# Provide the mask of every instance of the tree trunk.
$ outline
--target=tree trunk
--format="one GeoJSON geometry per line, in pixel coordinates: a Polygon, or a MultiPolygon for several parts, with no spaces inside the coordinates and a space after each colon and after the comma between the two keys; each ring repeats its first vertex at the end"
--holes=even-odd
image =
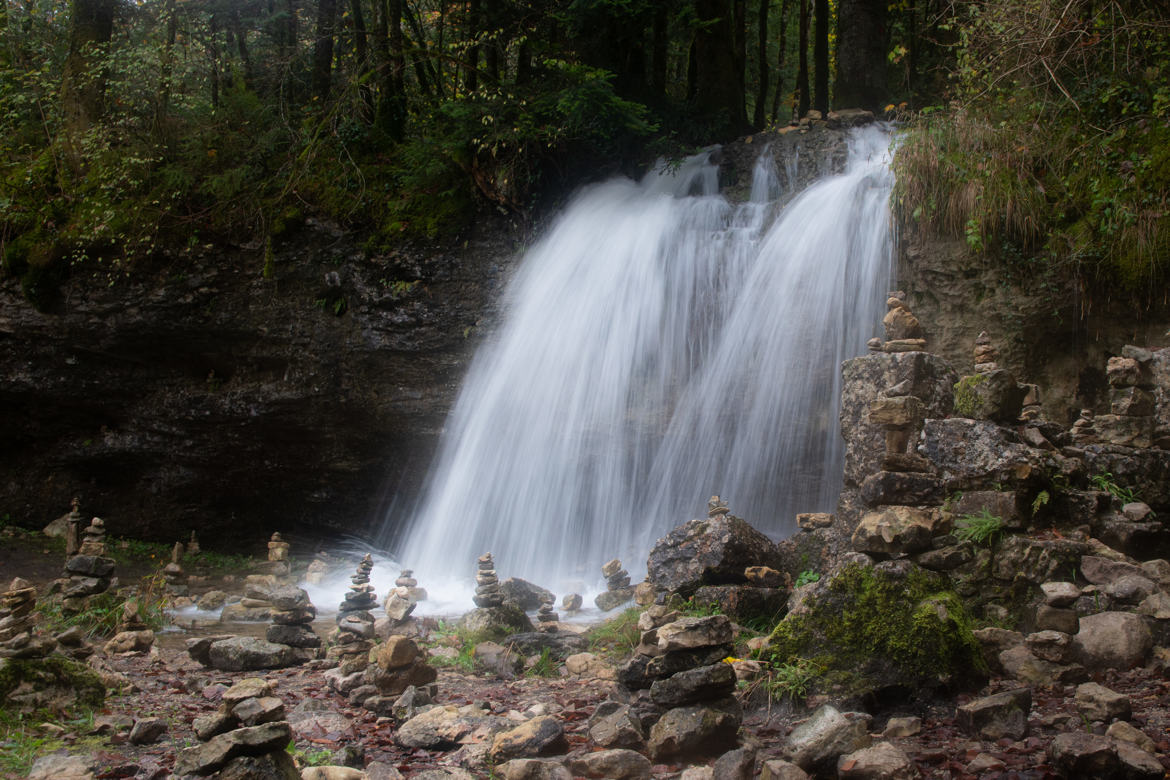
{"type": "Polygon", "coordinates": [[[67,140],[71,155],[78,161],[79,150],[77,146],[83,133],[102,118],[104,110],[105,75],[101,68],[101,48],[110,42],[112,36],[115,4],[114,0],[73,0],[71,7],[72,15],[69,40],[69,51],[64,65],[61,96],[67,140]]]}
{"type": "Polygon", "coordinates": [[[314,95],[323,102],[329,97],[331,85],[336,7],[336,0],[319,0],[312,73],[312,83],[314,95]]]}
{"type": "Polygon", "coordinates": [[[840,0],[838,20],[837,54],[836,102],[838,106],[879,109],[887,102],[889,94],[886,79],[886,51],[887,35],[886,24],[887,0],[840,0]]]}
{"type": "Polygon", "coordinates": [[[807,113],[810,107],[808,68],[808,45],[809,11],[808,0],[800,0],[799,9],[799,34],[797,88],[799,92],[798,115],[803,118],[807,113]]]}
{"type": "Polygon", "coordinates": [[[829,0],[815,0],[815,27],[814,58],[815,70],[813,107],[824,115],[828,113],[829,107],[829,62],[828,58],[829,48],[828,44],[829,36],[829,0]]]}
{"type": "Polygon", "coordinates": [[[353,28],[356,63],[356,68],[359,84],[359,88],[366,114],[363,118],[368,121],[374,119],[376,113],[375,109],[373,88],[370,77],[373,71],[373,66],[369,51],[368,36],[362,5],[362,0],[350,0],[350,9],[353,28]]]}
{"type": "MultiPolygon", "coordinates": [[[[789,0],[781,0],[780,15],[780,23],[778,41],[777,74],[777,82],[772,106],[771,119],[773,123],[778,122],[779,112],[783,90],[784,63],[786,50],[787,23],[789,0]]],[[[783,120],[786,124],[791,118],[791,106],[788,105],[788,115],[783,120]]]]}
{"type": "Polygon", "coordinates": [[[754,106],[753,125],[758,129],[762,129],[765,124],[766,106],[769,84],[769,69],[767,59],[768,25],[768,16],[770,0],[759,0],[757,24],[758,33],[757,48],[757,59],[759,71],[758,89],[754,106]]]}
{"type": "Polygon", "coordinates": [[[466,58],[464,81],[465,91],[469,94],[476,92],[478,87],[479,46],[476,40],[480,30],[480,0],[469,0],[467,7],[468,14],[466,39],[468,43],[466,58]]]}
{"type": "Polygon", "coordinates": [[[734,54],[734,33],[732,29],[729,0],[696,0],[695,4],[699,25],[695,33],[692,62],[697,64],[694,101],[694,107],[703,118],[711,122],[711,131],[725,136],[741,132],[747,127],[742,76],[737,75],[737,63],[734,54]]]}
{"type": "Polygon", "coordinates": [[[380,99],[375,116],[375,121],[389,137],[398,142],[404,137],[406,111],[405,88],[405,60],[402,28],[403,0],[380,0],[377,37],[380,56],[379,70],[380,80],[380,99]]]}

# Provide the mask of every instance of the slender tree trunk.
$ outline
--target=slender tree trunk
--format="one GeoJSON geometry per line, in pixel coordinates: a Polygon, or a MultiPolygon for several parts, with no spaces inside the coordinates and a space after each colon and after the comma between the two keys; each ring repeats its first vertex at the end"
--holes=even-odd
{"type": "Polygon", "coordinates": [[[336,0],[319,0],[312,73],[312,82],[314,95],[323,102],[328,98],[331,90],[332,69],[336,8],[336,0]]]}
{"type": "Polygon", "coordinates": [[[64,65],[61,96],[67,142],[72,162],[80,164],[80,137],[103,117],[105,108],[105,75],[101,66],[101,48],[110,42],[112,36],[115,6],[114,0],[73,0],[69,39],[69,51],[64,65]]]}
{"type": "Polygon", "coordinates": [[[417,17],[408,3],[404,3],[400,1],[402,15],[409,25],[416,42],[415,48],[422,54],[413,58],[413,66],[421,91],[425,94],[438,96],[442,94],[443,86],[440,75],[435,69],[426,54],[426,38],[417,17]]]}
{"type": "Polygon", "coordinates": [[[757,59],[759,71],[759,77],[753,117],[754,128],[761,129],[765,126],[766,107],[769,84],[769,71],[767,53],[768,31],[768,19],[770,0],[759,0],[757,23],[758,36],[757,43],[757,59]]]}
{"type": "Polygon", "coordinates": [[[369,50],[368,35],[362,4],[362,0],[350,0],[350,13],[353,27],[356,64],[356,70],[359,82],[359,89],[366,112],[365,120],[369,121],[373,120],[376,114],[373,85],[370,80],[373,73],[373,65],[369,50]]]}
{"type": "Polygon", "coordinates": [[[799,92],[798,115],[803,118],[807,113],[810,107],[808,64],[809,4],[809,0],[800,0],[799,7],[799,33],[797,87],[799,92]]]}
{"type": "Polygon", "coordinates": [[[667,7],[665,2],[659,2],[655,8],[652,20],[652,40],[651,85],[654,95],[663,96],[666,92],[666,86],[668,51],[669,40],[667,7]]]}
{"type": "Polygon", "coordinates": [[[380,98],[375,113],[375,122],[389,137],[396,141],[403,140],[405,125],[405,73],[404,42],[401,24],[403,0],[379,0],[375,36],[375,45],[378,52],[378,69],[380,98]]]}
{"type": "Polygon", "coordinates": [[[480,0],[469,0],[468,5],[467,33],[466,38],[468,42],[464,80],[465,91],[469,94],[476,92],[478,87],[479,52],[480,48],[476,40],[480,30],[480,0]]]}
{"type": "Polygon", "coordinates": [[[886,80],[886,55],[887,37],[886,24],[887,0],[840,0],[838,16],[836,102],[838,106],[878,109],[887,101],[889,95],[886,80]]]}
{"type": "Polygon", "coordinates": [[[829,111],[829,0],[815,0],[815,26],[814,59],[815,66],[813,107],[824,115],[829,111]]]}
{"type": "MultiPolygon", "coordinates": [[[[777,80],[771,112],[771,119],[773,123],[778,121],[780,107],[783,90],[784,70],[789,0],[781,0],[778,45],[777,70],[777,80]]],[[[783,119],[786,124],[791,118],[791,106],[788,105],[788,115],[783,119]]]]}

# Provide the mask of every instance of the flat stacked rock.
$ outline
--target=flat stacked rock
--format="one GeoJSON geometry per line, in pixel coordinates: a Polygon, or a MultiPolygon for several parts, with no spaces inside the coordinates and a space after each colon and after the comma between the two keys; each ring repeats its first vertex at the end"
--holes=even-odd
{"type": "Polygon", "coordinates": [[[555,598],[544,598],[538,611],[537,621],[539,630],[556,630],[556,624],[560,621],[560,616],[554,610],[555,598]]]}
{"type": "Polygon", "coordinates": [[[305,660],[309,659],[311,650],[321,647],[321,640],[311,628],[311,624],[316,617],[318,611],[311,603],[306,591],[296,586],[286,585],[274,589],[270,595],[273,610],[271,614],[272,622],[266,632],[266,640],[273,643],[306,650],[305,660]]]}
{"type": "Polygon", "coordinates": [[[70,558],[66,563],[64,572],[66,579],[62,596],[62,609],[68,614],[74,614],[84,610],[89,597],[105,592],[113,585],[115,560],[105,557],[105,523],[101,518],[95,517],[84,531],[78,554],[70,558]]]}
{"type": "Polygon", "coordinates": [[[413,571],[409,569],[403,569],[394,584],[398,588],[405,588],[407,597],[414,602],[418,602],[427,600],[428,596],[427,592],[424,588],[418,587],[418,582],[413,576],[413,571]]]}
{"type": "Polygon", "coordinates": [[[1099,438],[1111,444],[1143,448],[1152,447],[1155,427],[1156,402],[1154,392],[1156,388],[1152,370],[1153,353],[1146,349],[1128,345],[1123,348],[1121,356],[1109,358],[1106,371],[1110,389],[1110,413],[1096,416],[1095,425],[1099,438]]]}
{"type": "Polygon", "coordinates": [[[56,644],[55,640],[37,635],[34,611],[36,603],[36,590],[30,583],[18,576],[10,582],[6,591],[0,594],[0,658],[15,658],[19,659],[42,658],[52,652],[56,644]]]}
{"type": "Polygon", "coordinates": [[[998,353],[986,331],[982,331],[976,338],[973,353],[974,373],[989,373],[1000,368],[997,362],[998,353]]]}
{"type": "Polygon", "coordinates": [[[883,320],[886,337],[884,342],[877,338],[871,339],[867,345],[872,352],[901,352],[924,351],[926,343],[920,322],[911,312],[905,301],[906,294],[900,290],[888,293],[887,305],[888,311],[883,320]]]}
{"type": "Polygon", "coordinates": [[[290,544],[284,540],[279,532],[274,532],[267,544],[268,550],[267,561],[260,564],[259,569],[262,573],[274,575],[279,578],[287,577],[291,573],[290,550],[290,544]]]}
{"type": "Polygon", "coordinates": [[[300,774],[287,750],[292,738],[292,729],[285,717],[285,708],[280,698],[274,695],[272,683],[258,678],[248,678],[236,683],[223,694],[218,712],[197,718],[192,725],[202,744],[180,750],[172,772],[179,777],[195,775],[242,778],[267,778],[271,780],[299,780],[300,774]]]}
{"type": "Polygon", "coordinates": [[[356,572],[351,578],[352,586],[339,607],[336,629],[333,636],[334,644],[329,651],[329,656],[338,659],[341,675],[347,675],[365,670],[368,663],[368,655],[374,640],[374,618],[370,610],[378,603],[373,587],[369,583],[369,574],[373,567],[372,558],[368,553],[359,564],[356,572]]]}
{"type": "MultiPolygon", "coordinates": [[[[618,672],[618,682],[626,690],[630,705],[605,704],[608,719],[622,718],[635,730],[649,730],[647,745],[652,760],[660,762],[682,757],[718,756],[735,746],[737,732],[742,722],[742,710],[734,696],[736,676],[730,664],[722,662],[732,651],[732,629],[730,620],[722,615],[661,621],[678,617],[661,607],[653,607],[640,620],[640,627],[647,625],[635,654],[618,672]]],[[[606,731],[591,723],[591,733],[606,731]]]]}
{"type": "Polygon", "coordinates": [[[397,699],[410,688],[425,689],[427,700],[433,699],[436,692],[431,684],[437,679],[437,671],[426,662],[425,656],[411,638],[398,635],[392,635],[369,651],[369,663],[364,672],[364,685],[350,692],[350,703],[362,706],[380,715],[392,716],[397,699]]]}
{"type": "Polygon", "coordinates": [[[602,574],[606,578],[607,590],[595,597],[595,603],[602,611],[609,611],[633,599],[633,589],[630,585],[631,581],[628,571],[624,570],[620,560],[613,559],[602,566],[602,574]]]}
{"type": "Polygon", "coordinates": [[[1074,443],[1082,445],[1095,443],[1099,441],[1094,423],[1094,414],[1092,410],[1088,408],[1082,408],[1078,417],[1071,427],[1070,435],[1074,443]]]}
{"type": "Polygon", "coordinates": [[[243,598],[227,604],[221,609],[220,622],[253,621],[266,621],[270,619],[273,608],[271,600],[271,593],[278,585],[278,578],[271,574],[250,574],[245,577],[243,598]]]}
{"type": "Polygon", "coordinates": [[[477,586],[473,600],[476,606],[483,608],[500,607],[503,603],[503,597],[499,589],[499,581],[494,566],[493,555],[489,552],[479,557],[477,563],[478,568],[476,578],[477,586]]]}

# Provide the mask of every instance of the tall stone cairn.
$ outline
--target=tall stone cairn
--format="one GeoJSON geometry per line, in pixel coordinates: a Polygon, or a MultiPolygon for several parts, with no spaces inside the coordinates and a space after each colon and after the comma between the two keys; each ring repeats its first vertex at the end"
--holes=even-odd
{"type": "Polygon", "coordinates": [[[556,630],[556,623],[560,621],[560,616],[554,610],[555,597],[549,595],[541,597],[541,604],[538,610],[538,614],[537,619],[539,624],[539,628],[543,630],[556,630]]]}
{"type": "Polygon", "coordinates": [[[334,635],[334,645],[328,653],[338,659],[342,674],[348,674],[364,670],[368,664],[368,654],[374,643],[374,617],[370,611],[378,602],[369,576],[373,566],[372,558],[368,553],[359,564],[356,572],[351,578],[352,586],[339,607],[337,618],[337,629],[334,635]]]}
{"type": "Polygon", "coordinates": [[[499,581],[494,566],[492,553],[488,552],[479,557],[477,562],[476,589],[473,600],[476,606],[483,608],[500,607],[503,603],[503,596],[499,588],[499,581]]]}
{"type": "Polygon", "coordinates": [[[200,554],[201,549],[197,538],[196,531],[192,530],[190,536],[190,538],[186,545],[186,553],[193,556],[200,554]]]}
{"type": "Polygon", "coordinates": [[[0,658],[28,659],[45,657],[53,650],[56,644],[54,640],[39,635],[36,629],[36,617],[34,610],[36,603],[36,590],[30,583],[18,577],[12,580],[5,591],[0,594],[0,658]]]}
{"type": "Polygon", "coordinates": [[[1156,386],[1152,369],[1153,354],[1150,350],[1126,344],[1120,356],[1108,358],[1106,373],[1109,384],[1110,413],[1097,416],[1095,425],[1099,438],[1112,444],[1144,448],[1153,446],[1155,426],[1156,402],[1154,391],[1156,386]]]}
{"type": "Polygon", "coordinates": [[[65,565],[64,575],[67,579],[62,596],[62,608],[68,614],[74,614],[84,609],[88,598],[106,591],[111,587],[116,562],[112,559],[105,557],[106,548],[105,539],[105,523],[101,518],[95,517],[84,531],[78,554],[68,559],[65,565]]]}
{"type": "Polygon", "coordinates": [[[271,642],[297,648],[312,649],[319,648],[322,642],[310,626],[317,614],[317,609],[310,601],[308,594],[304,589],[291,585],[284,585],[272,590],[270,596],[273,609],[271,614],[272,622],[266,632],[266,639],[271,642]]]}
{"type": "Polygon", "coordinates": [[[999,368],[997,361],[998,353],[986,331],[982,331],[976,338],[973,353],[974,372],[978,374],[991,373],[999,368]]]}
{"type": "Polygon", "coordinates": [[[166,583],[166,591],[172,595],[185,596],[188,592],[185,573],[180,563],[185,551],[184,545],[177,541],[173,548],[170,562],[164,567],[163,576],[166,583]]]}
{"type": "Polygon", "coordinates": [[[620,559],[614,559],[602,565],[602,573],[606,580],[607,589],[595,598],[595,603],[600,610],[607,611],[611,610],[633,598],[633,590],[630,586],[631,579],[628,571],[622,568],[620,559]]]}
{"type": "Polygon", "coordinates": [[[71,500],[71,508],[66,517],[65,537],[66,541],[66,558],[78,554],[80,548],[83,522],[80,510],[80,500],[77,496],[71,500]]]}

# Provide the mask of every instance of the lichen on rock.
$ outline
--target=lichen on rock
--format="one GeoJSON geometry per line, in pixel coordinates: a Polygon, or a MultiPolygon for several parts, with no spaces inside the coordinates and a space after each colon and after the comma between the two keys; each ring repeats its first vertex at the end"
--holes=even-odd
{"type": "Polygon", "coordinates": [[[969,613],[946,579],[903,560],[867,565],[852,561],[824,580],[802,605],[774,628],[768,652],[775,666],[807,658],[824,672],[814,684],[817,690],[849,696],[877,696],[896,691],[963,687],[983,680],[987,669],[972,631],[969,613]]]}

